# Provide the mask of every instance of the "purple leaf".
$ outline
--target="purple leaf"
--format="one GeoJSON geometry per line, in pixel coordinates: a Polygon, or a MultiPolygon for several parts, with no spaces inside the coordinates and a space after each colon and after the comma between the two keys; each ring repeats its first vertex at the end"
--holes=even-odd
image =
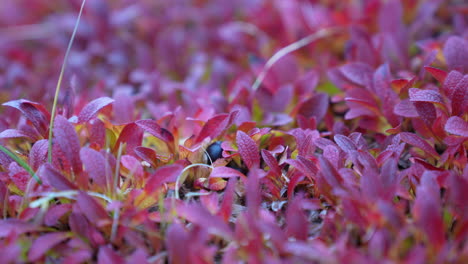
{"type": "Polygon", "coordinates": [[[228,114],[220,114],[213,117],[208,120],[203,127],[196,139],[194,143],[198,143],[202,141],[209,136],[212,140],[217,137],[226,129],[235,122],[235,120],[239,114],[240,110],[235,110],[228,114]]]}
{"type": "Polygon", "coordinates": [[[122,257],[110,247],[108,246],[101,246],[99,250],[98,257],[97,255],[98,264],[105,264],[109,263],[118,264],[124,264],[125,262],[124,258],[122,257]]]}
{"type": "Polygon", "coordinates": [[[448,133],[454,134],[459,136],[468,137],[468,122],[466,122],[461,118],[457,116],[451,116],[447,121],[445,125],[445,131],[450,132],[448,133]]]}
{"type": "Polygon", "coordinates": [[[48,141],[49,140],[43,139],[34,143],[29,154],[29,162],[31,167],[35,172],[43,163],[47,162],[48,146],[48,141]]]}
{"type": "Polygon", "coordinates": [[[29,140],[32,140],[31,135],[28,134],[23,132],[23,131],[16,129],[6,129],[0,133],[0,137],[1,139],[18,138],[25,138],[29,140]]]}
{"type": "Polygon", "coordinates": [[[451,97],[452,101],[452,114],[455,115],[462,115],[462,114],[467,112],[468,110],[468,75],[465,75],[463,78],[456,86],[451,97]]]}
{"type": "Polygon", "coordinates": [[[85,147],[80,150],[80,156],[85,168],[85,170],[93,181],[102,188],[107,189],[107,184],[111,182],[111,167],[107,163],[107,162],[101,153],[93,149],[85,147]]]}
{"type": "Polygon", "coordinates": [[[50,116],[49,112],[40,104],[26,100],[20,99],[21,100],[10,101],[3,104],[4,105],[12,107],[17,109],[22,112],[22,113],[33,125],[37,130],[43,137],[47,137],[47,133],[49,124],[50,116]]]}
{"type": "Polygon", "coordinates": [[[49,164],[46,163],[39,168],[38,174],[42,179],[46,179],[50,186],[60,191],[71,190],[76,190],[77,186],[71,182],[61,174],[49,164]]]}
{"type": "Polygon", "coordinates": [[[343,135],[336,135],[335,134],[334,139],[337,144],[344,152],[349,153],[350,153],[357,150],[357,148],[353,141],[352,141],[347,137],[343,135]]]}
{"type": "Polygon", "coordinates": [[[424,230],[429,241],[439,249],[443,246],[445,239],[444,225],[442,217],[442,211],[439,191],[437,181],[426,171],[422,176],[421,182],[416,191],[416,197],[413,208],[413,215],[416,222],[421,229],[424,230]]]}
{"type": "Polygon", "coordinates": [[[350,81],[356,84],[364,87],[370,84],[372,79],[373,71],[371,67],[366,64],[362,63],[349,63],[339,68],[340,71],[343,75],[346,78],[350,81]]]}
{"type": "Polygon", "coordinates": [[[66,214],[71,210],[72,205],[70,204],[59,204],[57,205],[51,205],[48,209],[44,217],[44,224],[48,226],[54,226],[58,224],[60,218],[66,214]]]}
{"type": "Polygon", "coordinates": [[[320,166],[320,170],[325,179],[330,186],[338,187],[342,185],[343,181],[343,179],[336,169],[333,166],[327,159],[323,157],[319,157],[320,166]]]}
{"type": "Polygon", "coordinates": [[[410,88],[409,91],[410,102],[429,102],[438,104],[443,107],[445,106],[444,103],[442,96],[437,91],[431,90],[425,90],[414,88],[410,88]]]}
{"type": "Polygon", "coordinates": [[[236,140],[239,151],[240,154],[243,160],[249,169],[251,169],[254,167],[258,167],[260,162],[260,156],[259,152],[258,147],[255,142],[252,138],[242,131],[238,130],[236,136],[236,140]]]}
{"type": "Polygon", "coordinates": [[[145,131],[169,144],[173,144],[174,142],[174,138],[172,134],[167,130],[166,129],[161,127],[156,121],[147,119],[145,120],[139,120],[135,122],[135,123],[145,131]]]}
{"type": "Polygon", "coordinates": [[[274,156],[268,151],[264,149],[261,150],[261,155],[263,159],[273,173],[275,173],[277,176],[281,175],[281,169],[278,164],[278,162],[274,156]]]}
{"type": "Polygon", "coordinates": [[[437,157],[439,156],[432,146],[424,140],[422,139],[418,136],[412,133],[407,132],[403,132],[401,133],[400,134],[401,140],[408,144],[412,145],[421,149],[425,152],[433,156],[433,157],[437,157]]]}
{"type": "Polygon", "coordinates": [[[78,136],[72,124],[70,124],[68,120],[62,116],[58,115],[55,119],[54,126],[54,137],[53,141],[56,146],[60,148],[63,153],[72,166],[74,172],[77,176],[82,170],[82,163],[79,156],[80,148],[80,144],[78,136]]]}
{"type": "Polygon", "coordinates": [[[13,233],[17,234],[17,235],[38,230],[40,228],[39,227],[31,223],[24,222],[20,220],[11,218],[10,219],[0,220],[0,238],[4,238],[13,233]]]}
{"type": "Polygon", "coordinates": [[[456,36],[451,36],[446,42],[444,46],[443,51],[448,67],[452,70],[456,70],[462,72],[468,72],[468,41],[460,37],[456,36]]]}
{"type": "Polygon", "coordinates": [[[396,104],[394,108],[394,113],[401,116],[411,118],[418,117],[419,115],[413,103],[408,99],[405,99],[396,104]]]}
{"type": "Polygon", "coordinates": [[[328,109],[329,103],[329,98],[327,94],[323,93],[318,93],[306,100],[301,103],[298,110],[298,114],[302,115],[308,118],[313,117],[315,117],[318,122],[322,120],[326,113],[328,109]]]}
{"type": "Polygon", "coordinates": [[[101,109],[114,102],[114,100],[108,97],[101,97],[92,101],[85,106],[81,111],[78,116],[78,122],[80,123],[84,123],[89,121],[94,118],[101,109]]]}
{"type": "Polygon", "coordinates": [[[42,235],[35,240],[34,241],[31,246],[28,253],[28,260],[33,262],[37,261],[48,251],[68,238],[70,235],[69,233],[61,232],[52,232],[54,233],[50,233],[42,235]]]}

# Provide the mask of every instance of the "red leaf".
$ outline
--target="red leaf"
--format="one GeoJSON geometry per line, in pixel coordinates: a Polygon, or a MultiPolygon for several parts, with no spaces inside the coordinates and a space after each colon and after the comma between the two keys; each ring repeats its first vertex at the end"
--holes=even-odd
{"type": "Polygon", "coordinates": [[[76,190],[77,186],[71,182],[61,174],[49,164],[46,163],[40,167],[38,173],[39,177],[44,178],[42,179],[47,179],[47,182],[54,188],[60,191],[71,190],[76,190]]]}
{"type": "Polygon", "coordinates": [[[320,166],[320,170],[325,179],[330,186],[337,187],[341,186],[343,182],[343,179],[336,169],[333,166],[327,159],[321,156],[322,157],[319,157],[320,166]]]}
{"type": "Polygon", "coordinates": [[[445,131],[449,132],[449,133],[465,137],[468,137],[468,122],[466,122],[461,118],[457,116],[451,116],[447,121],[445,125],[445,131]]]}
{"type": "Polygon", "coordinates": [[[89,175],[91,179],[93,179],[96,184],[105,189],[107,188],[107,184],[111,182],[111,167],[107,164],[107,162],[101,153],[95,150],[91,149],[87,147],[85,147],[80,150],[80,156],[85,168],[85,170],[89,175]]]}
{"type": "Polygon", "coordinates": [[[147,119],[145,120],[139,120],[135,122],[138,126],[140,126],[143,130],[160,139],[167,143],[173,144],[174,142],[174,138],[172,134],[167,130],[166,129],[161,127],[156,121],[147,119]]]}
{"type": "Polygon", "coordinates": [[[413,208],[413,215],[416,222],[426,234],[429,241],[439,249],[441,248],[445,240],[443,219],[442,218],[442,210],[438,185],[435,179],[427,172],[422,175],[421,182],[416,191],[416,197],[413,208]]]}
{"type": "Polygon", "coordinates": [[[158,168],[149,178],[146,184],[144,189],[147,194],[152,193],[156,191],[162,184],[169,182],[175,182],[177,178],[180,174],[182,172],[183,168],[181,165],[177,164],[171,164],[173,165],[169,165],[158,168]]]}
{"type": "Polygon", "coordinates": [[[289,159],[285,161],[287,163],[293,166],[301,172],[306,176],[312,181],[315,176],[317,172],[317,168],[315,164],[311,161],[308,159],[301,156],[297,156],[297,159],[289,159]]]}
{"type": "Polygon", "coordinates": [[[121,132],[116,143],[115,144],[114,151],[117,151],[120,145],[121,144],[126,143],[126,153],[130,154],[130,155],[134,154],[134,149],[139,146],[140,146],[143,139],[143,132],[141,128],[137,125],[134,123],[130,123],[125,126],[121,132]]]}
{"type": "Polygon", "coordinates": [[[462,115],[462,114],[467,112],[468,110],[468,75],[465,75],[463,78],[457,85],[453,91],[452,98],[451,96],[452,102],[452,115],[462,115]]]}
{"type": "Polygon", "coordinates": [[[229,114],[220,114],[213,117],[208,120],[205,124],[197,137],[195,141],[195,143],[199,143],[200,142],[204,139],[208,137],[212,138],[213,139],[217,137],[234,122],[238,115],[239,114],[239,110],[234,110],[236,111],[233,111],[229,114]]]}
{"type": "Polygon", "coordinates": [[[80,145],[79,139],[77,134],[73,125],[69,123],[67,119],[62,116],[58,115],[55,119],[54,126],[54,137],[53,141],[61,150],[65,155],[66,159],[69,161],[73,168],[73,172],[77,175],[82,171],[82,163],[79,157],[80,145]]]}
{"type": "Polygon", "coordinates": [[[49,140],[43,139],[34,143],[29,154],[29,163],[32,169],[35,171],[44,163],[47,162],[48,146],[48,141],[49,140]]]}
{"type": "Polygon", "coordinates": [[[50,116],[49,112],[45,108],[45,107],[40,104],[31,101],[20,99],[21,100],[10,101],[3,104],[4,105],[12,107],[17,109],[22,112],[22,113],[33,125],[41,135],[45,138],[47,137],[47,133],[49,124],[50,116]]]}
{"type": "Polygon", "coordinates": [[[234,201],[235,195],[235,187],[237,182],[237,178],[230,178],[228,182],[227,186],[224,192],[224,197],[221,204],[219,209],[218,214],[225,222],[228,222],[232,212],[232,206],[234,201]]]}
{"type": "Polygon", "coordinates": [[[432,75],[436,80],[442,84],[444,83],[445,79],[446,78],[448,74],[447,72],[440,69],[428,66],[425,66],[424,69],[432,75]]]}
{"type": "Polygon", "coordinates": [[[37,238],[32,244],[31,248],[29,249],[28,256],[28,260],[34,262],[34,261],[38,261],[41,257],[43,257],[45,253],[54,247],[62,242],[70,236],[68,233],[62,232],[53,232],[55,233],[51,233],[45,234],[37,238]]]}
{"type": "Polygon", "coordinates": [[[209,177],[212,178],[232,178],[234,177],[245,178],[245,175],[240,172],[240,171],[233,169],[229,167],[219,166],[221,167],[215,167],[212,171],[209,177]]]}
{"type": "Polygon", "coordinates": [[[236,137],[236,141],[239,151],[240,154],[243,160],[248,168],[251,169],[254,167],[258,167],[260,162],[260,156],[259,152],[258,147],[253,139],[245,133],[241,131],[237,131],[236,137]]]}
{"type": "Polygon", "coordinates": [[[444,46],[443,51],[448,67],[452,70],[456,70],[462,72],[468,72],[468,41],[460,37],[456,36],[451,36],[446,42],[444,46]]]}
{"type": "Polygon", "coordinates": [[[80,191],[77,196],[77,203],[81,210],[81,211],[91,223],[96,224],[103,220],[109,220],[109,217],[105,209],[93,198],[86,193],[82,191],[80,191]]]}
{"type": "Polygon", "coordinates": [[[428,154],[432,155],[433,157],[437,157],[439,156],[432,146],[428,144],[425,140],[422,139],[418,136],[412,133],[407,132],[404,132],[400,133],[401,140],[408,144],[412,145],[421,149],[428,154]]]}
{"type": "Polygon", "coordinates": [[[150,164],[152,165],[150,166],[156,167],[157,156],[156,152],[152,149],[151,148],[143,147],[140,146],[135,148],[134,151],[137,156],[150,164]]]}
{"type": "Polygon", "coordinates": [[[81,111],[78,116],[78,122],[81,123],[87,122],[94,118],[101,109],[114,102],[114,100],[108,97],[101,97],[92,101],[85,106],[81,111]]]}

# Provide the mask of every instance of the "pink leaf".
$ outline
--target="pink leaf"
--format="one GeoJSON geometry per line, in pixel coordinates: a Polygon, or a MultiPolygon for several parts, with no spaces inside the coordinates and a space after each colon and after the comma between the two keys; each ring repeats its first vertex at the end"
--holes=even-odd
{"type": "Polygon", "coordinates": [[[449,133],[465,137],[468,137],[468,122],[466,122],[461,118],[457,116],[451,116],[447,121],[445,125],[445,131],[449,132],[449,133]]]}
{"type": "Polygon", "coordinates": [[[1,139],[18,138],[25,138],[29,140],[31,140],[32,139],[29,134],[23,132],[23,131],[16,129],[6,129],[0,133],[0,137],[1,139]]]}
{"type": "Polygon", "coordinates": [[[456,36],[451,36],[446,42],[444,46],[443,51],[447,64],[451,70],[455,70],[463,72],[468,72],[468,41],[460,37],[456,36]]]}
{"type": "Polygon", "coordinates": [[[17,219],[11,218],[3,220],[0,220],[0,238],[4,238],[13,233],[17,234],[17,235],[38,230],[39,228],[38,226],[32,223],[28,223],[17,219]]]}
{"type": "Polygon", "coordinates": [[[44,224],[48,226],[54,226],[58,224],[60,218],[66,214],[71,210],[72,204],[59,204],[55,205],[50,205],[44,217],[44,224]]]}
{"type": "Polygon", "coordinates": [[[240,154],[243,160],[249,169],[251,169],[254,167],[258,167],[260,162],[260,157],[258,147],[255,142],[252,138],[242,131],[238,130],[236,136],[236,140],[239,151],[240,154]]]}
{"type": "Polygon", "coordinates": [[[38,141],[34,143],[29,154],[29,162],[31,167],[35,172],[39,167],[39,166],[46,162],[47,161],[48,147],[48,140],[44,139],[38,141]]]}
{"type": "Polygon", "coordinates": [[[98,257],[97,255],[98,264],[106,264],[110,263],[115,264],[124,264],[125,262],[124,258],[122,257],[110,247],[108,246],[101,246],[99,250],[98,257]]]}
{"type": "Polygon", "coordinates": [[[54,126],[54,137],[53,141],[61,150],[65,155],[65,156],[72,166],[74,172],[77,176],[82,170],[82,163],[79,156],[80,148],[80,144],[78,136],[73,125],[69,123],[67,119],[62,116],[58,115],[55,119],[54,126]]]}
{"type": "Polygon", "coordinates": [[[343,75],[346,78],[350,81],[361,86],[365,86],[371,83],[373,73],[372,68],[366,64],[362,63],[349,63],[339,68],[340,71],[343,75]]]}
{"type": "Polygon", "coordinates": [[[207,228],[209,233],[218,235],[228,239],[232,238],[232,232],[227,224],[223,220],[220,216],[213,215],[204,207],[198,203],[181,203],[176,206],[176,211],[179,216],[196,225],[207,228]]]}
{"type": "Polygon", "coordinates": [[[111,167],[109,166],[101,153],[93,149],[85,147],[80,150],[80,156],[85,168],[85,170],[89,175],[92,180],[97,184],[103,188],[107,188],[107,184],[110,183],[111,177],[111,167]]]}
{"type": "Polygon", "coordinates": [[[82,191],[81,190],[78,194],[77,199],[77,203],[82,212],[86,217],[89,221],[95,225],[99,223],[100,221],[105,220],[109,220],[109,217],[106,211],[101,204],[100,204],[93,198],[86,193],[82,191]]]}
{"type": "Polygon", "coordinates": [[[410,88],[409,91],[410,102],[426,102],[435,103],[440,105],[444,107],[444,102],[442,97],[439,93],[439,92],[432,90],[425,90],[414,88],[410,88]]]}
{"type": "Polygon", "coordinates": [[[173,165],[169,165],[158,168],[149,178],[146,184],[144,189],[146,193],[152,193],[156,191],[162,184],[169,182],[175,182],[177,178],[180,174],[182,172],[183,168],[181,165],[177,164],[171,164],[173,165]]]}
{"type": "Polygon", "coordinates": [[[278,162],[274,156],[268,151],[264,149],[262,149],[261,152],[262,157],[265,162],[273,173],[275,173],[277,176],[281,175],[281,169],[278,164],[278,162]]]}
{"type": "Polygon", "coordinates": [[[186,247],[181,247],[181,245],[186,244],[191,242],[188,234],[184,227],[177,223],[172,223],[167,230],[166,237],[166,242],[169,258],[170,263],[179,264],[189,263],[190,258],[189,257],[189,253],[186,247]]]}
{"type": "Polygon", "coordinates": [[[301,172],[311,180],[314,178],[317,172],[317,168],[315,164],[311,161],[308,159],[301,156],[297,156],[297,159],[289,159],[285,162],[293,166],[301,172]]]}
{"type": "Polygon", "coordinates": [[[456,71],[450,71],[445,80],[443,85],[443,89],[447,97],[449,97],[451,100],[453,95],[453,94],[458,84],[463,78],[464,76],[460,72],[456,71]]]}
{"type": "Polygon", "coordinates": [[[97,115],[97,114],[101,109],[114,102],[114,100],[108,97],[101,97],[92,101],[85,106],[81,111],[78,116],[78,122],[80,123],[84,123],[89,121],[97,115]]]}
{"type": "Polygon", "coordinates": [[[212,171],[209,177],[212,178],[232,178],[234,177],[245,178],[245,175],[243,174],[239,171],[228,167],[221,166],[219,167],[215,167],[212,171]]]}
{"type": "Polygon", "coordinates": [[[71,182],[61,174],[49,164],[43,164],[39,169],[38,174],[41,178],[45,178],[50,185],[54,188],[60,191],[71,190],[76,190],[77,186],[71,182]]]}
{"type": "Polygon", "coordinates": [[[43,257],[45,253],[54,247],[62,242],[70,236],[68,233],[62,232],[52,232],[54,233],[49,233],[41,236],[36,239],[32,244],[31,248],[29,249],[28,256],[29,261],[33,261],[31,262],[37,261],[42,257],[43,257]]]}

